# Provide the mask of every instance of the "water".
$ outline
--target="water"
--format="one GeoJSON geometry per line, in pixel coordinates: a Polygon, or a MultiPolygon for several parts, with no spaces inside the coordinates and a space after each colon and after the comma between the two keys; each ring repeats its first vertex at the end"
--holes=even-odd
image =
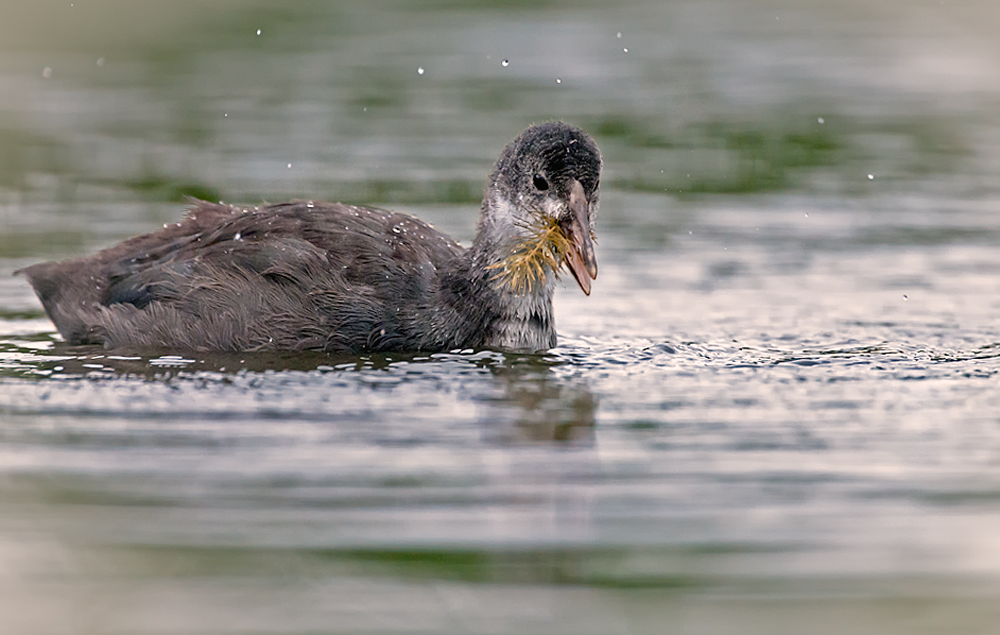
{"type": "Polygon", "coordinates": [[[0,633],[993,633],[1000,622],[1000,396],[1000,249],[1000,49],[994,30],[1000,11],[990,2],[630,2],[610,8],[598,3],[395,4],[127,3],[5,3],[0,32],[0,633]],[[61,344],[17,268],[36,261],[87,253],[178,218],[185,194],[245,203],[299,197],[376,204],[415,214],[468,243],[485,175],[500,148],[526,124],[562,118],[593,132],[606,157],[598,251],[601,272],[588,299],[566,280],[555,298],[560,347],[537,356],[482,351],[359,357],[190,354],[182,350],[134,356],[61,344]]]}

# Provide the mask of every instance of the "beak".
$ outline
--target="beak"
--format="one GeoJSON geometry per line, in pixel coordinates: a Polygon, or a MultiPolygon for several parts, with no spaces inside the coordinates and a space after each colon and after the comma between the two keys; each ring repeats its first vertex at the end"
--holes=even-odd
{"type": "Polygon", "coordinates": [[[569,204],[569,215],[560,221],[560,226],[571,242],[565,258],[568,267],[584,293],[589,296],[591,289],[591,280],[596,279],[598,271],[596,258],[590,233],[589,210],[589,202],[585,196],[583,187],[576,179],[570,181],[569,204]]]}

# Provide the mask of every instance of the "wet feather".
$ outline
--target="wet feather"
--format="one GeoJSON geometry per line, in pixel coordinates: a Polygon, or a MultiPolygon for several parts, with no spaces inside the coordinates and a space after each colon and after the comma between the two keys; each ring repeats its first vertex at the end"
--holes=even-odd
{"type": "Polygon", "coordinates": [[[495,271],[491,279],[499,282],[511,292],[519,294],[531,293],[545,278],[547,271],[552,271],[558,279],[560,269],[564,266],[571,243],[559,223],[558,219],[538,209],[528,209],[529,221],[517,223],[525,233],[525,237],[520,241],[507,258],[488,267],[495,271]]]}

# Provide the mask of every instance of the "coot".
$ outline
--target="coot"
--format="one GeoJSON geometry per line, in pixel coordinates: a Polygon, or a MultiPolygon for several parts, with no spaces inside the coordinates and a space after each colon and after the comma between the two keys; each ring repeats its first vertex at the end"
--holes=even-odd
{"type": "Polygon", "coordinates": [[[70,344],[103,344],[106,348],[149,347],[196,351],[313,350],[348,353],[474,349],[540,351],[557,344],[552,311],[553,283],[565,266],[588,296],[598,269],[593,244],[602,160],[594,141],[582,130],[557,121],[529,127],[503,149],[486,186],[476,237],[468,249],[414,217],[381,209],[334,203],[295,202],[249,208],[194,200],[183,221],[126,241],[91,256],[30,266],[23,271],[63,338],[70,344]]]}

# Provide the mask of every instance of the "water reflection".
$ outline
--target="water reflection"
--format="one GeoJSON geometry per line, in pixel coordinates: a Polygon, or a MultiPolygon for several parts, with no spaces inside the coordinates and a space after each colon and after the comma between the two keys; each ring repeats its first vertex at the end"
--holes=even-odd
{"type": "Polygon", "coordinates": [[[553,359],[540,356],[523,357],[506,356],[504,363],[492,366],[491,371],[500,395],[482,399],[491,406],[482,416],[482,424],[491,441],[508,443],[554,441],[577,446],[594,444],[595,415],[599,401],[588,387],[585,380],[558,378],[552,372],[553,359]],[[503,415],[509,412],[513,417],[503,415]]]}
{"type": "MultiPolygon", "coordinates": [[[[215,386],[215,399],[229,400],[234,412],[254,415],[240,407],[237,396],[246,387],[265,390],[272,384],[290,391],[343,391],[345,386],[374,391],[390,391],[405,383],[418,385],[431,401],[435,392],[467,391],[479,410],[478,420],[486,442],[503,444],[551,441],[578,444],[592,442],[597,400],[583,380],[556,376],[552,369],[567,362],[547,355],[504,354],[490,351],[437,354],[385,354],[353,356],[318,353],[201,353],[179,354],[175,351],[125,350],[108,351],[95,346],[70,346],[54,340],[50,332],[37,335],[0,340],[0,376],[18,382],[35,379],[25,387],[31,392],[46,395],[45,402],[60,403],[52,395],[80,381],[107,383],[89,396],[78,396],[73,402],[78,409],[110,412],[106,394],[115,392],[115,382],[134,387],[137,382],[154,382],[175,393],[199,395],[205,386],[215,386]]],[[[312,419],[342,418],[333,400],[308,406],[278,397],[278,402],[291,409],[291,416],[301,416],[308,411],[312,419]]],[[[128,405],[129,416],[144,417],[142,405],[128,405]]],[[[187,403],[193,414],[198,414],[199,396],[187,403]]],[[[147,415],[163,414],[159,407],[153,407],[147,415]]],[[[8,394],[17,390],[8,382],[8,394]]]]}

